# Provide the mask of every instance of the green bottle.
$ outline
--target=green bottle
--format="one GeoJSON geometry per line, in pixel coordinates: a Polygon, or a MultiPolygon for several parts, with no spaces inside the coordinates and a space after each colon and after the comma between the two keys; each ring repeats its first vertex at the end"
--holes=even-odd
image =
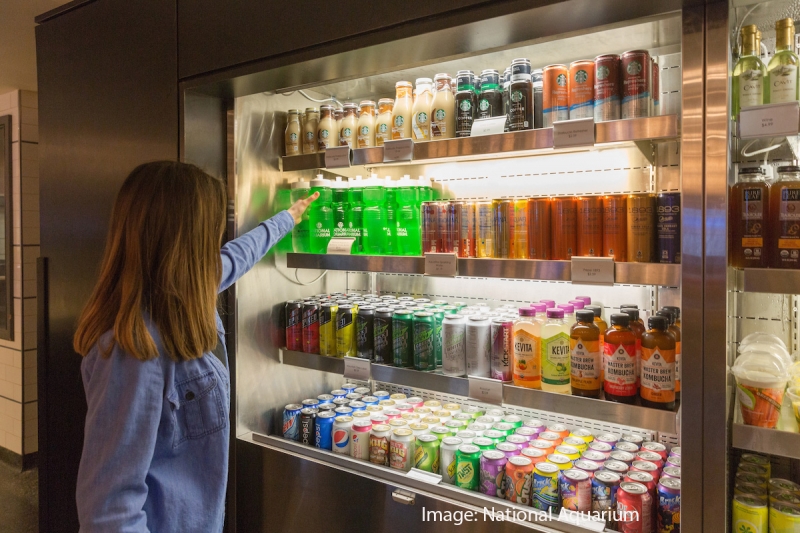
{"type": "MultiPolygon", "coordinates": [[[[302,216],[301,222],[296,223],[292,231],[292,243],[294,251],[298,253],[310,253],[310,240],[308,210],[306,210],[302,216]]],[[[301,199],[308,197],[310,193],[310,184],[301,178],[298,181],[291,184],[291,202],[292,204],[301,199]]]]}
{"type": "Polygon", "coordinates": [[[337,176],[335,181],[331,182],[332,199],[331,206],[333,213],[333,238],[340,238],[348,237],[346,225],[346,215],[349,208],[348,193],[349,191],[348,182],[342,180],[341,176],[337,176]]]}
{"type": "Polygon", "coordinates": [[[331,207],[332,193],[329,180],[324,179],[318,174],[317,178],[311,181],[311,194],[318,192],[320,196],[317,200],[312,203],[308,210],[310,234],[309,247],[310,253],[319,254],[323,254],[327,253],[327,248],[333,233],[334,221],[333,211],[331,207]]]}
{"type": "Polygon", "coordinates": [[[776,41],[775,52],[767,68],[769,81],[767,85],[768,93],[765,99],[770,103],[778,103],[798,101],[798,66],[800,60],[793,50],[795,42],[795,30],[793,19],[785,18],[775,22],[776,41]]]}
{"type": "Polygon", "coordinates": [[[768,95],[766,95],[763,87],[767,74],[766,68],[760,58],[760,33],[755,25],[748,25],[741,29],[742,44],[741,49],[741,55],[734,67],[732,81],[732,119],[737,120],[742,107],[761,105],[769,102],[768,95]]]}
{"type": "Polygon", "coordinates": [[[431,311],[434,316],[435,327],[434,344],[434,350],[436,363],[440,368],[442,365],[443,343],[443,322],[445,314],[444,310],[441,308],[435,308],[431,311]]]}
{"type": "Polygon", "coordinates": [[[396,212],[397,214],[396,191],[397,184],[388,175],[384,182],[385,194],[386,226],[387,242],[386,255],[399,255],[396,241],[397,221],[396,212]]]}
{"type": "MultiPolygon", "coordinates": [[[[286,188],[277,190],[276,205],[276,213],[287,209],[292,205],[291,196],[291,190],[286,188]]],[[[287,234],[284,238],[279,241],[275,248],[277,252],[287,253],[293,251],[292,238],[292,234],[287,234]]]]}
{"type": "Polygon", "coordinates": [[[345,218],[346,236],[355,238],[355,242],[352,250],[354,254],[359,254],[363,253],[362,231],[363,229],[363,184],[361,176],[356,176],[355,180],[351,179],[347,182],[349,186],[348,197],[349,208],[345,212],[345,218]]]}
{"type": "Polygon", "coordinates": [[[433,189],[431,184],[431,180],[420,175],[418,182],[419,192],[419,201],[420,207],[423,202],[433,201],[434,199],[433,189]]]}
{"type": "Polygon", "coordinates": [[[385,189],[381,181],[373,177],[366,181],[363,191],[363,203],[364,201],[362,239],[363,253],[369,255],[382,255],[386,253],[388,247],[386,230],[387,218],[385,203],[385,189]]]}
{"type": "Polygon", "coordinates": [[[400,255],[415,256],[421,255],[421,237],[420,208],[416,202],[417,189],[411,180],[406,177],[400,181],[396,191],[396,198],[397,204],[395,237],[396,249],[395,253],[400,255]]]}

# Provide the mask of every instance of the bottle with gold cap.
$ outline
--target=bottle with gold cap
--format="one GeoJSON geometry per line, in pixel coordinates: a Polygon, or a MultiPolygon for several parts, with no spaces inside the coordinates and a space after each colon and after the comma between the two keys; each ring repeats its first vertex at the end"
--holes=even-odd
{"type": "Polygon", "coordinates": [[[775,22],[776,34],[776,46],[775,53],[768,65],[768,94],[764,96],[769,103],[777,103],[798,101],[798,64],[800,60],[794,51],[795,31],[793,19],[785,18],[775,22]]]}
{"type": "Polygon", "coordinates": [[[748,25],[741,28],[741,38],[742,42],[740,56],[734,68],[732,86],[732,118],[737,121],[741,107],[766,104],[763,85],[766,77],[766,68],[760,58],[760,33],[755,25],[748,25]]]}

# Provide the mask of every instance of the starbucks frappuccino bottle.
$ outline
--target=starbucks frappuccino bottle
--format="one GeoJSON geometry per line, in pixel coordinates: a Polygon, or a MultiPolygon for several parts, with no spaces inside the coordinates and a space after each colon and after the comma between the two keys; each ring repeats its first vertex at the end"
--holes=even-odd
{"type": "Polygon", "coordinates": [[[392,139],[392,129],[394,100],[389,98],[383,98],[378,101],[378,115],[375,124],[375,146],[383,146],[385,141],[392,139]]]}
{"type": "Polygon", "coordinates": [[[435,92],[431,109],[431,139],[450,138],[455,138],[455,101],[452,89],[452,80],[448,74],[441,73],[435,76],[434,80],[436,92],[435,92]]]}
{"type": "Polygon", "coordinates": [[[392,112],[392,140],[407,139],[412,138],[412,86],[410,82],[404,81],[396,82],[396,96],[392,112]]]}
{"type": "Polygon", "coordinates": [[[315,108],[306,108],[303,125],[303,138],[302,153],[304,154],[317,153],[317,132],[319,121],[319,111],[315,108]]]}
{"type": "Polygon", "coordinates": [[[359,108],[358,129],[357,138],[358,148],[365,148],[374,147],[376,142],[375,127],[375,102],[370,100],[365,100],[360,103],[359,108]]]}
{"type": "Polygon", "coordinates": [[[429,78],[418,78],[416,81],[416,96],[413,106],[412,139],[416,142],[420,142],[429,141],[431,137],[431,105],[433,100],[432,91],[432,80],[429,78]]]}
{"type": "Polygon", "coordinates": [[[344,103],[344,115],[341,122],[339,133],[339,145],[342,146],[348,145],[351,149],[357,148],[357,134],[358,126],[357,107],[355,103],[344,103]]]}
{"type": "Polygon", "coordinates": [[[338,132],[335,119],[333,115],[334,109],[332,105],[321,105],[321,114],[319,124],[317,128],[317,151],[324,151],[329,147],[334,147],[338,146],[338,132]]]}
{"type": "Polygon", "coordinates": [[[287,127],[285,133],[285,152],[287,156],[299,155],[301,152],[302,127],[300,123],[299,114],[299,110],[295,109],[288,110],[288,118],[287,127]]]}

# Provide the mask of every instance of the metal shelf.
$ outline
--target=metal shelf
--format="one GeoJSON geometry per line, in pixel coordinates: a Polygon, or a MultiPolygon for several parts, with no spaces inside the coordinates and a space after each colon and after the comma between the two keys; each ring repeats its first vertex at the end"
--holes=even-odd
{"type": "MultiPolygon", "coordinates": [[[[307,254],[289,253],[287,257],[287,267],[292,268],[300,268],[385,273],[424,274],[424,256],[384,256],[307,254]]],[[[458,276],[472,277],[535,280],[550,281],[571,281],[571,261],[563,261],[459,258],[458,263],[458,276]]],[[[642,285],[679,286],[681,279],[681,264],[640,263],[615,263],[615,279],[617,284],[642,285]]]]}
{"type": "Polygon", "coordinates": [[[800,270],[769,269],[755,268],[748,268],[744,269],[736,269],[737,285],[747,292],[756,292],[782,294],[800,294],[800,270]]]}
{"type": "Polygon", "coordinates": [[[334,373],[343,374],[344,370],[344,361],[340,358],[321,356],[321,355],[289,350],[281,349],[282,362],[289,365],[299,367],[328,372],[334,373]]]}
{"type": "MultiPolygon", "coordinates": [[[[466,159],[483,159],[530,153],[553,150],[553,128],[544,128],[476,137],[446,139],[414,144],[413,159],[414,163],[433,163],[439,160],[466,159]]],[[[595,147],[601,147],[607,143],[633,142],[638,144],[643,142],[673,140],[679,136],[677,115],[662,115],[658,116],[605,122],[595,124],[595,147]]],[[[304,155],[282,157],[282,169],[286,171],[309,170],[326,168],[324,152],[304,155]]],[[[357,166],[372,166],[384,164],[397,164],[401,162],[384,162],[384,152],[382,147],[362,149],[353,149],[352,154],[352,165],[357,166]]],[[[556,152],[574,151],[574,149],[557,149],[556,152]]],[[[652,151],[644,149],[645,155],[652,151]]]]}
{"type": "Polygon", "coordinates": [[[734,423],[732,429],[732,446],[736,448],[796,459],[800,459],[800,433],[751,426],[740,423],[734,423]]]}

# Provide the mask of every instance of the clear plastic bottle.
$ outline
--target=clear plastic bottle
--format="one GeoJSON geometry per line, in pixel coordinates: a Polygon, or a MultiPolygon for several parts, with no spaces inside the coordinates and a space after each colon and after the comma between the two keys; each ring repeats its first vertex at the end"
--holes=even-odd
{"type": "Polygon", "coordinates": [[[432,89],[432,80],[429,78],[418,78],[416,81],[416,96],[413,106],[412,139],[416,142],[422,142],[431,140],[431,105],[433,100],[432,89]]]}
{"type": "Polygon", "coordinates": [[[540,324],[536,319],[536,309],[521,307],[519,311],[519,315],[513,326],[514,356],[512,378],[515,385],[526,388],[541,389],[540,340],[540,324]]]}
{"type": "Polygon", "coordinates": [[[302,126],[300,125],[299,110],[295,109],[290,109],[288,112],[287,125],[285,132],[285,152],[287,156],[300,155],[301,151],[302,126]]]}
{"type": "Polygon", "coordinates": [[[359,254],[363,253],[363,241],[362,237],[363,227],[363,181],[361,176],[356,176],[356,178],[348,180],[349,191],[348,196],[349,209],[345,212],[345,218],[346,236],[356,239],[353,246],[353,254],[359,254]]]}
{"type": "Polygon", "coordinates": [[[395,140],[412,138],[412,108],[413,104],[412,95],[412,86],[410,82],[404,81],[400,81],[396,83],[396,95],[394,104],[392,110],[392,132],[391,139],[395,140]]]}
{"type": "Polygon", "coordinates": [[[374,146],[383,146],[386,140],[392,140],[392,127],[393,119],[392,114],[393,112],[394,100],[390,98],[383,98],[378,101],[378,115],[375,124],[375,142],[374,146]]]}
{"type": "Polygon", "coordinates": [[[434,76],[435,92],[433,98],[431,110],[431,139],[454,138],[455,136],[456,119],[455,114],[455,99],[453,94],[451,77],[445,73],[441,73],[434,76]]]}
{"type": "Polygon", "coordinates": [[[412,185],[412,181],[406,176],[398,182],[395,194],[397,204],[395,237],[396,249],[395,253],[402,255],[416,256],[421,255],[420,211],[416,203],[416,188],[412,185]]]}
{"type": "Polygon", "coordinates": [[[310,195],[319,192],[320,196],[311,205],[307,211],[308,215],[309,229],[309,249],[310,253],[319,254],[323,254],[327,253],[327,248],[333,233],[334,221],[333,212],[331,207],[332,193],[329,180],[323,179],[321,175],[317,175],[317,178],[311,181],[310,195]]]}
{"type": "Polygon", "coordinates": [[[334,181],[330,183],[332,195],[331,206],[333,213],[333,237],[338,238],[348,237],[347,229],[346,225],[347,221],[347,211],[349,210],[348,191],[348,182],[342,180],[342,177],[337,176],[334,181]]]}
{"type": "MultiPolygon", "coordinates": [[[[298,253],[309,253],[310,250],[308,210],[306,210],[302,216],[301,222],[296,223],[292,231],[292,243],[294,251],[298,253]]],[[[301,199],[308,197],[310,193],[310,184],[301,178],[298,181],[291,184],[291,204],[301,199]]]]}
{"type": "Polygon", "coordinates": [[[375,177],[372,177],[366,181],[363,191],[363,200],[364,204],[363,217],[362,243],[364,254],[371,255],[384,255],[387,250],[387,235],[386,231],[387,217],[385,203],[385,189],[382,182],[375,177]]]}
{"type": "Polygon", "coordinates": [[[386,225],[387,245],[385,253],[389,255],[394,255],[398,254],[396,244],[396,240],[397,220],[396,216],[397,212],[396,191],[397,183],[392,180],[390,176],[386,176],[384,184],[385,198],[384,207],[386,211],[386,225]]]}
{"type": "Polygon", "coordinates": [[[564,321],[564,309],[550,308],[547,312],[547,321],[541,328],[541,344],[542,390],[552,392],[571,394],[570,345],[570,326],[564,321]]]}

